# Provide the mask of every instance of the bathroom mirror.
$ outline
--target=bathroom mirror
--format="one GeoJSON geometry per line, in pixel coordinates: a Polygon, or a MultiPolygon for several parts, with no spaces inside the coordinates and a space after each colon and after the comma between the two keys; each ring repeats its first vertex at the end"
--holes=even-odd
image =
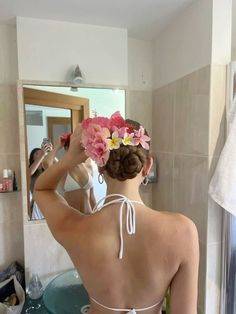
{"type": "MultiPolygon", "coordinates": [[[[25,169],[25,178],[22,178],[22,184],[25,182],[27,198],[25,202],[27,210],[24,214],[26,220],[31,221],[43,220],[43,216],[32,198],[33,187],[35,179],[34,172],[41,171],[42,163],[38,163],[38,168],[32,172],[30,166],[34,160],[35,155],[40,160],[40,154],[45,141],[50,143],[51,147],[55,147],[61,134],[73,131],[76,125],[85,117],[97,115],[109,116],[116,111],[120,111],[121,115],[125,116],[125,89],[89,87],[72,88],[68,86],[56,86],[27,84],[23,84],[22,89],[22,100],[23,106],[22,110],[24,127],[25,164],[21,168],[25,169]]],[[[98,198],[105,194],[105,187],[100,185],[94,177],[94,185],[95,197],[98,198]]],[[[64,151],[60,150],[56,156],[57,160],[61,157],[64,151]]],[[[58,192],[62,193],[59,186],[58,192]]]]}

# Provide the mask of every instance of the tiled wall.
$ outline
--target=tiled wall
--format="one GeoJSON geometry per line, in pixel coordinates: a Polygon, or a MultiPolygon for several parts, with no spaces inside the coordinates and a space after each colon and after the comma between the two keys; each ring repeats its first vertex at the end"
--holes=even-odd
{"type": "MultiPolygon", "coordinates": [[[[17,99],[16,87],[17,75],[17,64],[16,31],[15,26],[9,25],[0,25],[0,41],[1,45],[0,54],[0,136],[0,176],[2,179],[2,168],[8,168],[16,170],[16,176],[19,186],[20,182],[20,158],[19,147],[18,124],[17,99]]],[[[22,217],[21,192],[16,192],[12,193],[0,194],[0,270],[2,270],[10,263],[16,260],[23,264],[24,260],[23,237],[23,224],[22,217]]]]}
{"type": "Polygon", "coordinates": [[[219,299],[215,300],[215,296],[208,294],[206,289],[213,285],[218,294],[219,280],[220,254],[217,258],[215,252],[219,253],[220,245],[221,211],[213,205],[209,208],[208,199],[208,187],[210,175],[210,161],[216,162],[224,137],[223,126],[224,116],[223,112],[225,104],[224,97],[225,75],[225,67],[215,66],[207,66],[154,91],[153,96],[153,110],[152,115],[153,131],[152,135],[153,141],[153,152],[158,160],[158,183],[153,185],[153,207],[162,210],[170,210],[183,213],[194,221],[198,228],[200,244],[199,296],[198,306],[199,313],[218,314],[216,309],[219,299]],[[211,304],[211,308],[206,307],[205,302],[211,304]],[[221,80],[217,79],[221,73],[221,80]],[[213,307],[212,302],[216,303],[213,307]],[[212,268],[213,264],[217,266],[212,268]]]}

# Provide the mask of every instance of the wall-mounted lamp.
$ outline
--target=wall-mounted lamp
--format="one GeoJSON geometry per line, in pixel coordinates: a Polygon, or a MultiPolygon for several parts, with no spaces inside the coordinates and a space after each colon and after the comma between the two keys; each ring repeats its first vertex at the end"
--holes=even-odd
{"type": "Polygon", "coordinates": [[[83,82],[83,79],[81,71],[79,65],[77,65],[73,71],[72,70],[70,81],[72,83],[75,85],[77,85],[71,87],[71,91],[75,91],[74,92],[78,91],[78,87],[76,87],[83,82]]]}
{"type": "Polygon", "coordinates": [[[81,71],[79,65],[77,65],[75,69],[73,74],[72,75],[72,81],[74,84],[78,84],[82,83],[83,80],[81,71]]]}

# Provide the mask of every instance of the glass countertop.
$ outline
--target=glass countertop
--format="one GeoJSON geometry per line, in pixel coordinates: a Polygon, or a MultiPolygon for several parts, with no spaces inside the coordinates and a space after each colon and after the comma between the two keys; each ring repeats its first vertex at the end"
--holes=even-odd
{"type": "Polygon", "coordinates": [[[47,286],[44,292],[43,299],[44,305],[48,312],[52,314],[67,314],[82,313],[82,314],[86,313],[88,309],[89,299],[88,295],[76,270],[70,270],[66,272],[59,275],[50,282],[47,286]]]}

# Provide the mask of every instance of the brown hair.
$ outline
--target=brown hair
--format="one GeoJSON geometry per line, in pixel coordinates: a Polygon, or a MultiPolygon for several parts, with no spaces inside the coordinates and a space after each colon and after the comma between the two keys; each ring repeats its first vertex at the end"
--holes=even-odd
{"type": "MultiPolygon", "coordinates": [[[[105,166],[102,169],[106,170],[110,177],[123,181],[127,179],[131,179],[135,177],[142,170],[143,166],[146,161],[149,151],[145,149],[140,145],[136,146],[125,146],[122,144],[119,149],[111,150],[109,159],[105,166]]],[[[141,125],[137,122],[126,118],[126,121],[130,126],[136,130],[138,130],[141,125]]],[[[144,134],[148,135],[146,129],[144,134]]]]}

